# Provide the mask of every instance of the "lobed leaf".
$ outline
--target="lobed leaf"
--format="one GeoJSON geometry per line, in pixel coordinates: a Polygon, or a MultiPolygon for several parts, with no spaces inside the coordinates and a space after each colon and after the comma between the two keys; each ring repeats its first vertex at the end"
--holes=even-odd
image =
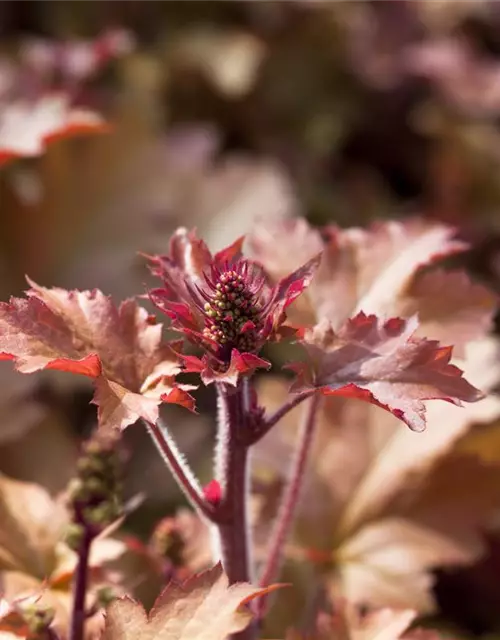
{"type": "Polygon", "coordinates": [[[321,230],[313,229],[303,218],[262,221],[248,238],[249,251],[276,280],[323,250],[321,265],[310,285],[296,308],[291,308],[292,318],[303,324],[310,325],[327,319],[336,331],[352,316],[361,311],[386,317],[410,317],[418,312],[421,326],[418,334],[440,339],[444,335],[449,343],[463,345],[466,341],[479,336],[484,329],[490,327],[498,298],[481,285],[471,283],[466,274],[459,272],[448,273],[443,270],[420,271],[442,258],[466,249],[466,244],[455,239],[455,230],[451,227],[417,219],[381,222],[364,229],[359,228],[343,229],[331,226],[321,230]]]}
{"type": "Polygon", "coordinates": [[[209,570],[190,578],[181,585],[170,583],[158,598],[148,615],[142,606],[129,598],[118,599],[108,609],[103,640],[225,640],[228,635],[239,632],[248,626],[252,617],[251,611],[241,606],[251,600],[267,593],[270,589],[259,589],[248,584],[242,583],[230,586],[220,564],[209,570]]]}
{"type": "MultiPolygon", "coordinates": [[[[428,427],[422,435],[402,428],[397,418],[373,405],[338,396],[326,396],[320,413],[315,441],[311,454],[310,474],[305,484],[295,544],[289,551],[327,570],[328,582],[333,593],[371,606],[411,607],[425,613],[434,609],[432,570],[437,567],[473,563],[484,551],[483,532],[494,516],[499,501],[500,465],[493,454],[486,463],[481,451],[493,452],[496,434],[477,425],[499,415],[498,403],[491,396],[463,408],[442,402],[430,403],[426,415],[428,427]]],[[[285,477],[302,410],[298,407],[257,445],[256,461],[268,479],[271,469],[276,482],[285,477]]],[[[498,346],[489,340],[471,344],[463,365],[469,379],[486,390],[492,388],[498,381],[498,346]]],[[[279,407],[287,397],[287,382],[270,379],[264,382],[259,397],[271,412],[279,407]]],[[[264,521],[259,519],[256,527],[260,537],[267,539],[264,521]]],[[[276,509],[268,491],[266,495],[267,514],[276,509]]]]}
{"type": "Polygon", "coordinates": [[[158,416],[158,405],[163,401],[189,404],[190,396],[185,392],[192,387],[175,385],[175,376],[180,370],[177,354],[167,345],[162,342],[162,326],[158,324],[134,300],[127,300],[118,307],[100,291],[68,291],[57,288],[47,289],[30,282],[31,286],[26,299],[12,298],[9,303],[0,303],[0,358],[14,360],[17,369],[25,374],[44,369],[55,369],[85,375],[95,380],[96,390],[94,402],[98,405],[101,428],[124,428],[141,417],[154,422],[158,416]]]}
{"type": "Polygon", "coordinates": [[[425,427],[425,400],[440,399],[459,405],[461,401],[474,402],[482,398],[483,394],[462,378],[462,371],[450,363],[451,348],[441,346],[438,342],[412,337],[418,325],[416,319],[405,320],[398,318],[383,321],[373,315],[368,316],[361,312],[350,320],[336,334],[327,322],[305,333],[304,342],[310,357],[310,366],[302,363],[290,366],[299,374],[292,388],[297,392],[316,388],[325,394],[356,398],[376,404],[386,409],[408,424],[411,429],[421,432],[425,427]]]}

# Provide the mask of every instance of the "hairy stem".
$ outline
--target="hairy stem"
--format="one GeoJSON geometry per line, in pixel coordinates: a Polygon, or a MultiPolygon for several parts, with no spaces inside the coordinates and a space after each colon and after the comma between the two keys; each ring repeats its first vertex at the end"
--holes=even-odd
{"type": "MultiPolygon", "coordinates": [[[[259,581],[260,586],[269,586],[277,577],[280,570],[283,558],[284,546],[293,522],[301,490],[317,422],[317,413],[320,401],[320,395],[314,395],[309,401],[304,414],[304,418],[298,438],[298,443],[291,469],[289,480],[283,494],[275,525],[271,537],[266,563],[259,581]]],[[[265,614],[267,605],[267,596],[259,599],[257,606],[258,618],[262,619],[265,614]]]]}
{"type": "MultiPolygon", "coordinates": [[[[222,562],[230,584],[252,581],[253,569],[250,553],[250,531],[248,519],[248,513],[250,498],[249,473],[249,450],[244,438],[248,420],[247,391],[244,383],[240,383],[236,389],[231,389],[221,383],[217,388],[219,405],[219,439],[216,460],[216,472],[223,491],[222,502],[220,508],[222,517],[218,525],[222,562]]],[[[252,623],[246,630],[232,636],[233,640],[254,640],[258,628],[252,623]]]]}
{"type": "Polygon", "coordinates": [[[261,424],[255,430],[250,440],[250,444],[255,444],[261,439],[286,415],[292,410],[308,398],[315,392],[310,391],[295,395],[286,400],[284,404],[272,414],[264,418],[261,424]]]}
{"type": "Polygon", "coordinates": [[[204,498],[202,490],[198,482],[168,431],[167,427],[158,420],[156,424],[147,421],[143,421],[157,449],[169,468],[173,476],[195,510],[199,512],[210,521],[214,521],[215,517],[215,507],[204,498]]]}
{"type": "Polygon", "coordinates": [[[78,551],[78,561],[74,575],[72,613],[70,627],[69,640],[83,640],[84,636],[84,627],[86,618],[87,618],[85,605],[88,583],[88,569],[90,550],[94,535],[86,526],[78,551]]]}
{"type": "Polygon", "coordinates": [[[219,526],[223,564],[231,584],[244,581],[251,581],[251,576],[248,523],[247,513],[249,498],[248,448],[244,442],[244,434],[246,423],[246,415],[243,402],[243,386],[238,386],[235,390],[219,385],[218,390],[221,405],[221,418],[226,424],[220,425],[225,434],[220,438],[218,456],[216,467],[223,493],[221,508],[222,517],[219,526]]]}

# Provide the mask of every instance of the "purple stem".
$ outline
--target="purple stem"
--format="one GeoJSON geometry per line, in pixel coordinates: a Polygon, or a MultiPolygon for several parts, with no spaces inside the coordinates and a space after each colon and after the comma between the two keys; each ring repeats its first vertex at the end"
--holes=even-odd
{"type": "Polygon", "coordinates": [[[143,421],[150,435],[160,454],[164,459],[172,474],[180,487],[194,508],[211,521],[215,521],[216,517],[216,511],[213,505],[204,498],[202,490],[172,438],[169,435],[166,427],[159,421],[155,424],[151,422],[143,421]]]}
{"type": "MultiPolygon", "coordinates": [[[[248,390],[245,385],[249,381],[243,381],[234,390],[223,384],[217,386],[219,405],[219,438],[216,465],[216,472],[223,491],[222,501],[220,507],[221,519],[218,526],[223,566],[230,584],[252,581],[252,563],[250,557],[250,529],[248,519],[248,512],[250,497],[248,458],[248,446],[244,439],[248,421],[248,390]]],[[[258,625],[254,622],[243,631],[232,636],[232,640],[255,640],[258,625]]]]}
{"type": "MultiPolygon", "coordinates": [[[[284,546],[294,519],[301,490],[317,422],[316,418],[321,396],[317,394],[311,398],[305,411],[303,423],[298,438],[298,444],[293,462],[292,462],[289,482],[284,490],[275,525],[272,534],[266,563],[259,581],[260,586],[265,587],[269,586],[278,576],[283,559],[284,546]]],[[[267,596],[258,599],[256,606],[258,617],[261,621],[267,611],[267,596]]]]}
{"type": "Polygon", "coordinates": [[[223,493],[220,509],[222,516],[219,528],[223,565],[230,584],[251,581],[251,575],[249,555],[247,511],[249,496],[248,461],[248,448],[244,441],[246,418],[243,403],[243,388],[240,384],[236,389],[229,389],[227,385],[218,385],[218,391],[222,408],[219,418],[227,424],[218,426],[224,431],[219,444],[220,448],[217,472],[223,493]]]}
{"type": "Polygon", "coordinates": [[[73,601],[69,640],[83,640],[84,636],[84,625],[87,617],[85,605],[88,582],[88,568],[90,549],[94,535],[86,526],[78,551],[78,561],[74,575],[73,590],[73,601]]]}
{"type": "Polygon", "coordinates": [[[268,417],[265,417],[260,425],[256,429],[252,435],[250,440],[250,444],[255,444],[261,439],[288,413],[300,404],[305,400],[313,395],[315,391],[308,391],[303,393],[290,397],[281,407],[268,417]]]}

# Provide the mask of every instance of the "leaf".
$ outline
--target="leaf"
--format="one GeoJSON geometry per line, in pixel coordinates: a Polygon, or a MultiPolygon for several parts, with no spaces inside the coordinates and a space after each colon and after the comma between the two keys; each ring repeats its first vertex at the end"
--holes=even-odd
{"type": "Polygon", "coordinates": [[[89,110],[72,108],[68,96],[63,93],[56,93],[42,97],[34,103],[20,101],[3,108],[0,113],[0,166],[10,160],[22,157],[34,157],[42,154],[48,144],[61,139],[75,136],[109,132],[110,128],[99,115],[89,110]]]}
{"type": "MultiPolygon", "coordinates": [[[[275,279],[282,277],[284,270],[295,266],[295,259],[306,260],[323,248],[323,257],[321,266],[306,294],[309,304],[309,317],[315,317],[317,322],[327,319],[337,331],[349,317],[361,311],[388,317],[400,315],[401,301],[405,300],[408,289],[421,268],[432,264],[441,258],[465,249],[467,245],[454,239],[455,230],[451,227],[414,218],[403,222],[397,221],[379,222],[366,229],[354,228],[343,230],[332,225],[320,231],[311,227],[302,219],[266,221],[262,220],[247,240],[251,252],[275,279]]],[[[482,300],[478,309],[484,310],[484,304],[482,300]]],[[[487,313],[493,313],[490,305],[487,313]]]]}
{"type": "MultiPolygon", "coordinates": [[[[19,371],[29,373],[43,369],[54,369],[86,375],[96,380],[96,393],[94,401],[99,407],[99,416],[102,428],[124,428],[141,417],[154,422],[158,416],[158,406],[162,400],[186,402],[186,394],[171,394],[175,387],[175,376],[180,370],[177,356],[168,345],[162,343],[162,326],[151,319],[147,312],[132,300],[125,301],[118,307],[100,291],[68,291],[57,288],[47,289],[30,282],[31,286],[26,299],[12,298],[9,303],[0,303],[0,350],[5,358],[13,359],[19,371]]],[[[185,391],[193,387],[184,385],[181,389],[185,391]]]]}
{"type": "MultiPolygon", "coordinates": [[[[325,396],[320,414],[307,477],[304,486],[295,538],[289,548],[290,558],[302,558],[322,569],[335,596],[353,597],[354,601],[365,605],[402,606],[427,611],[434,609],[431,571],[438,566],[473,563],[484,550],[482,532],[494,515],[500,499],[500,464],[486,464],[477,456],[469,453],[473,448],[466,445],[479,427],[473,425],[498,415],[498,403],[492,407],[490,397],[462,408],[448,403],[430,403],[427,412],[428,429],[418,434],[402,428],[397,418],[374,405],[336,396],[325,396]]],[[[286,476],[300,422],[301,407],[295,409],[256,446],[255,459],[260,480],[261,500],[265,498],[271,512],[275,512],[274,484],[286,476]],[[266,476],[271,486],[264,492],[266,476]]],[[[488,390],[498,381],[498,351],[495,342],[486,340],[468,346],[463,366],[470,380],[488,390]]],[[[287,383],[271,377],[260,384],[259,400],[271,412],[277,409],[287,398],[287,383]]],[[[268,539],[267,517],[256,522],[257,539],[268,539]]]]}
{"type": "MultiPolygon", "coordinates": [[[[416,611],[409,609],[378,609],[362,615],[358,608],[342,598],[339,602],[335,602],[335,614],[320,613],[316,622],[316,628],[313,636],[307,635],[307,640],[400,640],[408,629],[417,616],[416,611]]],[[[306,640],[306,636],[293,632],[286,635],[286,640],[306,640]]]]}
{"type": "MultiPolygon", "coordinates": [[[[53,607],[56,613],[55,624],[60,637],[67,637],[72,600],[71,587],[78,556],[61,541],[69,518],[68,514],[61,500],[53,500],[45,489],[37,484],[22,482],[0,475],[0,592],[12,603],[21,598],[34,597],[40,605],[53,607]]],[[[93,542],[89,560],[90,571],[89,596],[89,607],[94,603],[95,588],[109,577],[108,569],[111,563],[122,557],[126,549],[125,544],[118,540],[98,538],[93,542]]],[[[113,582],[122,575],[119,568],[112,573],[113,582]]],[[[0,630],[2,622],[0,614],[0,630]]]]}
{"type": "Polygon", "coordinates": [[[228,635],[241,631],[250,623],[252,616],[249,610],[240,607],[251,600],[265,594],[268,590],[256,588],[244,583],[230,586],[220,564],[212,569],[189,579],[181,585],[170,583],[158,598],[148,616],[140,604],[128,598],[123,598],[112,603],[107,612],[104,640],[197,640],[224,640],[228,635]]]}
{"type": "Polygon", "coordinates": [[[314,388],[320,389],[325,394],[352,397],[371,402],[388,410],[405,422],[412,430],[421,431],[425,428],[425,409],[424,400],[439,399],[460,405],[460,401],[475,402],[484,396],[462,377],[462,371],[450,363],[451,348],[440,346],[438,342],[413,337],[417,326],[416,317],[407,321],[399,318],[382,321],[373,315],[367,316],[362,312],[347,322],[337,333],[326,323],[306,333],[304,343],[310,357],[311,365],[299,364],[290,366],[299,374],[292,390],[298,392],[314,388]]]}
{"type": "Polygon", "coordinates": [[[418,276],[395,305],[394,315],[400,317],[408,317],[418,314],[419,324],[416,335],[445,341],[446,344],[453,344],[455,354],[461,354],[465,344],[482,336],[491,329],[493,315],[498,304],[497,296],[480,284],[473,283],[465,272],[455,271],[434,270],[418,276]]]}
{"type": "Polygon", "coordinates": [[[461,545],[459,541],[442,534],[435,530],[401,518],[388,518],[367,525],[338,548],[338,568],[334,586],[334,592],[339,589],[344,597],[354,602],[370,602],[371,606],[385,606],[390,602],[392,607],[405,607],[410,602],[418,611],[429,611],[433,609],[434,602],[431,594],[433,579],[429,571],[429,567],[464,564],[471,561],[470,549],[461,545]]]}
{"type": "Polygon", "coordinates": [[[66,521],[66,512],[41,486],[31,483],[20,482],[4,476],[0,476],[0,569],[22,572],[36,577],[42,580],[49,576],[56,564],[56,545],[66,521]]]}
{"type": "Polygon", "coordinates": [[[246,236],[246,245],[249,255],[265,266],[266,271],[278,280],[295,270],[321,252],[324,248],[324,243],[319,231],[310,226],[304,218],[298,217],[296,218],[260,219],[256,221],[255,228],[246,236]],[[282,241],[278,242],[279,237],[282,241]]]}
{"type": "Polygon", "coordinates": [[[368,314],[392,315],[393,303],[396,298],[403,293],[420,267],[428,265],[445,256],[464,250],[467,246],[454,238],[456,232],[453,228],[443,225],[430,223],[417,219],[404,222],[389,222],[372,225],[368,230],[354,229],[343,231],[334,228],[330,229],[330,246],[339,247],[354,259],[354,264],[348,265],[344,256],[342,268],[332,275],[335,282],[345,278],[351,282],[356,295],[350,314],[362,311],[368,314]]]}

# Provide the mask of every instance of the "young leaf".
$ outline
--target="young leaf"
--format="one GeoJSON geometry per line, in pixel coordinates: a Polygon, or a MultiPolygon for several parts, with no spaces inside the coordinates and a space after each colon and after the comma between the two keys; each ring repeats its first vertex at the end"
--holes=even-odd
{"type": "Polygon", "coordinates": [[[177,356],[161,339],[162,326],[151,320],[147,312],[132,300],[125,301],[118,307],[100,291],[68,291],[57,288],[47,289],[32,283],[26,299],[14,298],[8,303],[0,303],[0,357],[14,360],[18,371],[29,373],[43,369],[54,369],[86,375],[96,380],[96,393],[94,401],[98,406],[100,426],[105,429],[124,428],[141,417],[156,422],[160,401],[189,404],[188,387],[175,385],[175,376],[180,370],[177,356]]]}
{"type": "Polygon", "coordinates": [[[203,640],[225,640],[228,635],[241,631],[250,623],[252,615],[248,609],[241,607],[245,603],[268,592],[266,589],[259,589],[243,583],[230,586],[220,564],[210,570],[189,579],[181,585],[170,583],[158,598],[148,615],[141,605],[128,598],[117,600],[108,609],[103,640],[203,640]]]}
{"type": "Polygon", "coordinates": [[[421,431],[425,428],[425,400],[439,399],[458,404],[462,401],[475,402],[484,395],[467,382],[458,368],[450,363],[451,348],[440,346],[438,342],[412,337],[417,327],[416,317],[407,321],[399,318],[382,321],[373,315],[367,316],[362,312],[346,323],[336,334],[326,322],[305,333],[305,343],[312,364],[308,366],[302,363],[290,365],[299,375],[292,388],[295,392],[316,388],[326,395],[337,395],[356,398],[370,402],[388,410],[405,422],[412,430],[421,431]]]}

